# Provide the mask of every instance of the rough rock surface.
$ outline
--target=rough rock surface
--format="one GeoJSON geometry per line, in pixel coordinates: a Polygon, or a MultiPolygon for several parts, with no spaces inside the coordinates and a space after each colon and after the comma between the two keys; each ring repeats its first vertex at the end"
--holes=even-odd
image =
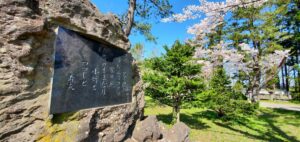
{"type": "Polygon", "coordinates": [[[189,139],[189,135],[190,131],[189,127],[185,124],[181,122],[176,123],[170,130],[165,130],[161,131],[163,132],[163,139],[161,140],[158,141],[160,142],[187,142],[191,141],[189,139]]]}
{"type": "Polygon", "coordinates": [[[158,121],[156,117],[157,116],[149,116],[144,120],[139,123],[140,122],[138,122],[135,127],[132,135],[132,139],[133,139],[139,142],[149,142],[156,141],[161,138],[162,135],[160,130],[158,121]]]}
{"type": "Polygon", "coordinates": [[[157,120],[156,116],[148,116],[147,118],[141,121],[139,121],[136,123],[132,136],[124,142],[190,142],[189,138],[190,128],[185,124],[181,122],[176,123],[171,129],[166,128],[164,124],[163,124],[157,120]]]}
{"type": "Polygon", "coordinates": [[[127,50],[130,44],[127,38],[122,31],[120,22],[114,15],[103,15],[87,0],[1,0],[0,3],[0,141],[8,142],[43,141],[75,141],[90,142],[103,141],[107,142],[112,141],[121,141],[127,137],[132,130],[136,121],[142,117],[144,104],[143,93],[141,90],[141,84],[137,72],[135,77],[136,84],[133,89],[133,99],[131,104],[124,105],[99,109],[85,110],[77,112],[57,115],[54,115],[51,121],[48,114],[50,91],[51,84],[50,83],[53,70],[53,45],[55,38],[55,29],[60,25],[78,32],[98,41],[127,50]]]}

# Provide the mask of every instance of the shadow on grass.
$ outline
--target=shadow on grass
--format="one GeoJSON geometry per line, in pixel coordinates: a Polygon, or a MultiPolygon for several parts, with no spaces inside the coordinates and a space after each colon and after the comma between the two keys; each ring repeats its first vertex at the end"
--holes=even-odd
{"type": "Polygon", "coordinates": [[[213,111],[211,110],[204,110],[206,111],[202,111],[198,113],[193,114],[193,117],[204,118],[211,120],[217,120],[218,118],[217,114],[213,111]]]}
{"type": "Polygon", "coordinates": [[[242,116],[233,116],[235,117],[231,116],[223,117],[222,118],[218,117],[217,113],[212,110],[206,110],[199,113],[195,114],[193,114],[194,117],[203,118],[213,121],[213,122],[218,121],[222,121],[222,123],[225,123],[229,125],[234,124],[241,124],[243,125],[244,123],[248,123],[249,121],[246,117],[242,116]]]}
{"type": "Polygon", "coordinates": [[[262,120],[263,120],[268,123],[268,125],[271,129],[272,130],[282,137],[290,141],[296,142],[300,142],[300,141],[295,138],[297,137],[287,135],[284,131],[282,131],[279,127],[275,125],[276,122],[274,120],[276,117],[283,116],[291,115],[295,117],[296,119],[300,119],[300,112],[294,111],[285,110],[279,109],[273,109],[273,111],[271,112],[263,112],[265,113],[258,118],[262,120]]]}
{"type": "MultiPolygon", "coordinates": [[[[282,131],[277,125],[276,127],[276,120],[275,122],[276,117],[282,116],[291,115],[295,116],[296,120],[300,118],[300,114],[299,112],[283,110],[277,109],[275,109],[271,111],[264,110],[262,115],[258,116],[258,119],[266,123],[266,124],[262,126],[268,128],[267,131],[262,130],[254,127],[250,123],[244,122],[240,122],[241,125],[245,127],[258,133],[256,136],[256,134],[252,134],[247,131],[238,129],[233,127],[232,125],[217,122],[213,122],[217,125],[239,133],[252,138],[266,141],[279,142],[283,141],[300,142],[297,138],[293,136],[289,136],[286,132],[282,131]]],[[[255,124],[258,125],[260,124],[255,124]]]]}
{"type": "Polygon", "coordinates": [[[277,115],[282,115],[280,114],[289,115],[293,115],[294,116],[298,119],[300,119],[300,112],[299,111],[295,111],[282,109],[272,109],[272,113],[273,112],[277,113],[277,115]]]}
{"type": "MultiPolygon", "coordinates": [[[[199,118],[199,117],[192,115],[180,114],[181,119],[181,123],[182,122],[189,126],[190,128],[195,129],[199,129],[197,130],[209,128],[209,126],[201,121],[199,118]]],[[[170,125],[172,122],[172,113],[168,114],[161,114],[157,115],[158,120],[161,121],[166,124],[170,125]]]]}

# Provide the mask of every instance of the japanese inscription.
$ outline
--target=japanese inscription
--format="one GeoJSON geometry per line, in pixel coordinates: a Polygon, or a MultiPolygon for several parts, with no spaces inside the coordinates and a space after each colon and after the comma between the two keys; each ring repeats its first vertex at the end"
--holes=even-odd
{"type": "Polygon", "coordinates": [[[131,64],[133,59],[131,55],[124,50],[119,48],[110,46],[87,38],[86,37],[75,32],[59,26],[55,44],[55,55],[54,72],[52,84],[52,89],[50,105],[50,112],[51,114],[67,112],[96,107],[103,107],[105,106],[122,104],[131,102],[131,97],[133,82],[133,73],[131,64]]]}

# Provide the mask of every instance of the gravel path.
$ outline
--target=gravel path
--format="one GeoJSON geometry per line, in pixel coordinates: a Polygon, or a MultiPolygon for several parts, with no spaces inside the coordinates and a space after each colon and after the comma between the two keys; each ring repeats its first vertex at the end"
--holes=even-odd
{"type": "Polygon", "coordinates": [[[300,112],[300,105],[286,104],[274,103],[264,102],[260,102],[260,106],[262,107],[273,108],[283,109],[287,110],[298,111],[300,112]]]}

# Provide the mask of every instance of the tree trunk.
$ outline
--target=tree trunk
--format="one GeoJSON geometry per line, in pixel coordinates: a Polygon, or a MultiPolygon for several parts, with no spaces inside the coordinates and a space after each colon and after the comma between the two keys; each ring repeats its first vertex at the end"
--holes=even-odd
{"type": "Polygon", "coordinates": [[[247,101],[248,99],[248,103],[249,101],[251,104],[253,96],[252,94],[254,93],[252,93],[253,91],[253,89],[251,89],[252,91],[250,92],[249,90],[247,97],[248,95],[247,101]]]}
{"type": "Polygon", "coordinates": [[[280,89],[284,89],[285,85],[284,74],[284,67],[282,65],[281,70],[281,74],[282,84],[282,88],[280,89]]]}
{"type": "Polygon", "coordinates": [[[284,65],[284,66],[286,78],[285,77],[286,81],[286,91],[289,92],[289,74],[287,68],[287,64],[284,65]]]}
{"type": "MultiPolygon", "coordinates": [[[[298,90],[298,85],[297,87],[298,81],[296,75],[296,70],[297,69],[293,68],[293,72],[294,86],[294,92],[297,92],[298,90]]],[[[293,56],[292,58],[294,65],[296,62],[295,58],[293,56]]]]}
{"type": "Polygon", "coordinates": [[[173,121],[172,119],[173,123],[178,122],[180,122],[180,107],[178,106],[174,106],[173,109],[173,119],[172,117],[173,121]]]}
{"type": "Polygon", "coordinates": [[[261,84],[259,83],[260,77],[257,76],[256,78],[257,78],[255,82],[254,83],[253,90],[252,94],[253,92],[251,102],[255,103],[256,102],[259,100],[258,97],[260,89],[259,85],[261,84]]]}
{"type": "Polygon", "coordinates": [[[296,75],[296,69],[293,69],[293,73],[294,83],[294,92],[298,92],[298,86],[297,85],[298,83],[296,75]]]}
{"type": "Polygon", "coordinates": [[[178,97],[176,97],[174,101],[173,110],[173,123],[178,122],[180,122],[180,98],[178,97]]]}
{"type": "Polygon", "coordinates": [[[179,105],[176,112],[177,114],[176,119],[177,121],[176,120],[177,123],[180,122],[180,110],[179,105]]]}
{"type": "Polygon", "coordinates": [[[130,35],[134,20],[134,14],[136,7],[136,0],[130,0],[129,3],[129,7],[127,15],[127,21],[126,28],[124,30],[126,36],[128,37],[130,35]]]}
{"type": "Polygon", "coordinates": [[[172,123],[176,122],[177,120],[176,119],[177,117],[176,108],[175,104],[174,104],[172,112],[172,123]]]}
{"type": "Polygon", "coordinates": [[[253,72],[255,73],[253,80],[250,84],[250,87],[248,92],[247,93],[248,98],[247,100],[251,103],[257,102],[258,100],[258,98],[259,92],[261,88],[260,89],[260,85],[261,81],[260,83],[261,78],[260,74],[260,70],[255,69],[253,70],[257,70],[253,72]]]}
{"type": "Polygon", "coordinates": [[[255,63],[255,64],[253,68],[254,76],[252,90],[252,95],[251,102],[256,102],[258,101],[258,97],[260,89],[261,77],[261,72],[259,63],[260,59],[259,55],[257,58],[256,56],[255,63]]]}
{"type": "MultiPolygon", "coordinates": [[[[298,84],[298,90],[299,88],[298,92],[300,92],[300,73],[297,69],[297,76],[298,82],[297,86],[298,84]]],[[[298,66],[299,62],[299,56],[298,58],[299,54],[299,50],[296,50],[296,62],[298,66]]],[[[299,46],[298,45],[298,47],[299,47],[299,46]]]]}

